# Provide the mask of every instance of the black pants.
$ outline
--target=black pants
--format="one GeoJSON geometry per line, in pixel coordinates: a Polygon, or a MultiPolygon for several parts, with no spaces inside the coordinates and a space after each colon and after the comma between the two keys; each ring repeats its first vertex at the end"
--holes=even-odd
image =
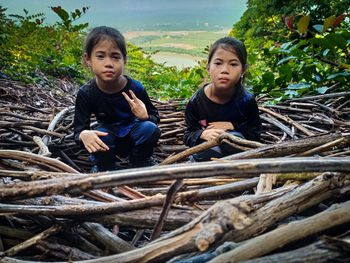
{"type": "Polygon", "coordinates": [[[98,167],[99,171],[114,170],[115,168],[116,155],[123,157],[129,157],[130,162],[135,163],[144,161],[151,157],[160,136],[160,129],[153,122],[147,121],[140,121],[135,123],[135,124],[127,135],[123,137],[119,137],[113,126],[107,125],[99,124],[96,130],[109,133],[107,136],[100,136],[100,139],[108,146],[110,150],[105,152],[97,152],[91,155],[91,159],[98,167]]]}

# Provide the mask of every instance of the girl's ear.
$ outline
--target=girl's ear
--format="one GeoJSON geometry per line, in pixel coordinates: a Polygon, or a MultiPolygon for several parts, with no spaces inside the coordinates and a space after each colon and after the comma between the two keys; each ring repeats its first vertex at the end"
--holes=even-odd
{"type": "Polygon", "coordinates": [[[88,56],[87,53],[83,53],[85,54],[83,56],[84,60],[88,66],[91,66],[91,60],[88,56]]]}
{"type": "Polygon", "coordinates": [[[248,67],[248,66],[246,63],[243,67],[241,75],[242,78],[244,76],[248,67]]]}
{"type": "Polygon", "coordinates": [[[210,75],[210,68],[209,63],[207,63],[206,67],[209,77],[210,75]]]}

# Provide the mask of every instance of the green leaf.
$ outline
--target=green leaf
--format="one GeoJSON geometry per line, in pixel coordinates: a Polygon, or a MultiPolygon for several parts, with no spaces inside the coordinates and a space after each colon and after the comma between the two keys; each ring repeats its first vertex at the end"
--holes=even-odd
{"type": "Polygon", "coordinates": [[[292,70],[290,65],[288,64],[284,64],[280,67],[279,68],[279,79],[281,79],[280,82],[283,79],[286,83],[290,82],[292,79],[292,70]]]}
{"type": "Polygon", "coordinates": [[[293,98],[298,97],[298,91],[292,90],[288,90],[286,91],[285,91],[284,95],[288,96],[290,99],[293,98]]]}
{"type": "Polygon", "coordinates": [[[282,49],[286,49],[294,42],[292,41],[284,43],[283,43],[280,48],[282,49]]]}
{"type": "Polygon", "coordinates": [[[67,21],[69,17],[69,15],[65,10],[60,7],[62,6],[57,6],[59,7],[51,7],[51,8],[63,21],[67,21]]]}
{"type": "Polygon", "coordinates": [[[298,57],[295,56],[290,56],[286,57],[282,59],[279,61],[278,61],[277,65],[279,65],[287,61],[293,60],[294,59],[298,57]]]}
{"type": "Polygon", "coordinates": [[[291,90],[297,90],[305,88],[308,88],[312,86],[312,84],[303,82],[299,82],[301,83],[290,84],[287,88],[291,90]]]}
{"type": "Polygon", "coordinates": [[[300,34],[302,34],[306,32],[309,25],[310,20],[309,16],[304,16],[301,18],[300,19],[298,23],[298,30],[300,34]]]}
{"type": "Polygon", "coordinates": [[[318,24],[316,25],[311,26],[319,33],[322,33],[323,31],[323,25],[318,24]]]}
{"type": "Polygon", "coordinates": [[[315,90],[320,94],[325,94],[326,92],[329,88],[330,87],[325,86],[321,87],[320,87],[315,90]]]}
{"type": "Polygon", "coordinates": [[[343,36],[343,35],[335,33],[333,33],[326,35],[324,39],[325,39],[334,46],[336,46],[342,49],[345,49],[347,45],[347,41],[346,40],[343,36]]]}
{"type": "Polygon", "coordinates": [[[325,33],[328,28],[332,25],[335,18],[335,16],[333,15],[325,19],[323,26],[322,32],[325,33]]]}
{"type": "Polygon", "coordinates": [[[267,72],[263,74],[262,77],[263,82],[267,84],[272,85],[274,82],[274,74],[271,72],[267,72]]]}
{"type": "Polygon", "coordinates": [[[333,74],[327,77],[328,80],[336,78],[340,76],[350,76],[350,73],[348,72],[343,72],[339,73],[333,74]]]}
{"type": "Polygon", "coordinates": [[[326,56],[328,54],[329,50],[330,49],[325,49],[323,53],[321,54],[324,56],[326,56]]]}

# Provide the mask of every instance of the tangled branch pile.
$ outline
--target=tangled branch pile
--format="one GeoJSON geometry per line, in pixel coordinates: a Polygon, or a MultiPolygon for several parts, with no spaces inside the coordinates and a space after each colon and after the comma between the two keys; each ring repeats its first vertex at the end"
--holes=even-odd
{"type": "Polygon", "coordinates": [[[182,138],[185,129],[184,116],[185,102],[179,100],[153,101],[160,113],[162,134],[154,155],[161,165],[147,168],[130,169],[94,174],[89,174],[91,167],[88,153],[74,143],[72,127],[76,89],[74,85],[58,81],[54,89],[43,86],[39,87],[0,79],[1,129],[0,172],[1,177],[0,192],[0,262],[90,260],[86,262],[233,262],[249,260],[249,262],[293,262],[297,258],[309,261],[326,262],[330,260],[349,259],[349,239],[350,205],[348,200],[350,185],[350,92],[336,93],[293,99],[277,105],[263,105],[263,98],[258,102],[264,129],[261,143],[254,143],[225,134],[212,141],[190,149],[183,145],[182,138]],[[193,152],[223,143],[242,148],[243,152],[206,163],[187,163],[187,157],[193,152]]]}

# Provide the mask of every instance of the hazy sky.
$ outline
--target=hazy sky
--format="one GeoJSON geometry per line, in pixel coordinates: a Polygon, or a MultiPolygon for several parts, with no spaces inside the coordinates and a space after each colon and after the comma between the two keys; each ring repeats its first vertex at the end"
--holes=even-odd
{"type": "Polygon", "coordinates": [[[196,25],[201,26],[204,24],[211,26],[217,26],[231,28],[234,23],[238,21],[241,16],[246,9],[246,4],[247,0],[173,0],[169,1],[165,0],[60,0],[1,0],[0,5],[8,9],[7,13],[11,13],[23,15],[23,8],[27,9],[30,14],[45,13],[47,23],[53,23],[59,20],[56,14],[50,10],[49,6],[61,6],[67,11],[73,11],[77,8],[80,9],[85,6],[90,6],[87,14],[77,21],[81,23],[89,22],[89,26],[92,27],[99,25],[115,26],[119,28],[123,31],[143,30],[155,25],[162,26],[164,28],[177,25],[179,29],[183,25],[193,24],[192,29],[196,29],[196,25]]]}

